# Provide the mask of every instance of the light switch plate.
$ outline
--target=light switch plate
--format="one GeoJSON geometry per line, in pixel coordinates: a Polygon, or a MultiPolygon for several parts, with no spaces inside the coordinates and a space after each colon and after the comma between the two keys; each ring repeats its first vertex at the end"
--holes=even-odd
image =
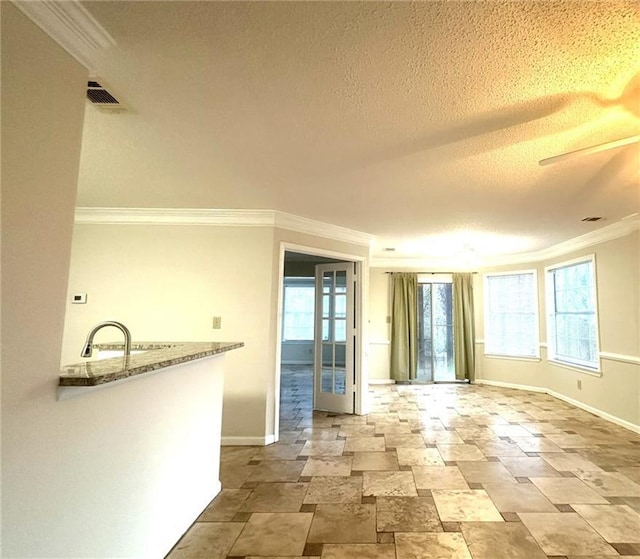
{"type": "Polygon", "coordinates": [[[214,316],[213,319],[212,324],[212,328],[215,329],[221,329],[221,317],[217,316],[214,316]]]}

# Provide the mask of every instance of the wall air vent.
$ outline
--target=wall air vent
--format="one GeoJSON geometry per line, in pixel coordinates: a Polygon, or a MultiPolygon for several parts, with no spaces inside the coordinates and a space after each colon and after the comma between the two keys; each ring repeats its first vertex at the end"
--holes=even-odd
{"type": "Polygon", "coordinates": [[[101,109],[114,110],[124,110],[124,107],[121,102],[100,83],[97,81],[89,80],[87,88],[87,98],[91,104],[101,109]]]}
{"type": "Polygon", "coordinates": [[[602,217],[586,217],[581,220],[581,221],[586,222],[593,222],[598,221],[602,219],[602,217]]]}

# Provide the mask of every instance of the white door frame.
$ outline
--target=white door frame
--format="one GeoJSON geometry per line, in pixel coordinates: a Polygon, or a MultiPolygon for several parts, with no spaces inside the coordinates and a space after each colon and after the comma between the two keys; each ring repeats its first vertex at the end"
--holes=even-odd
{"type": "Polygon", "coordinates": [[[368,413],[368,403],[367,392],[368,388],[367,345],[365,341],[367,335],[368,313],[368,286],[369,266],[368,257],[338,252],[281,241],[279,251],[278,281],[276,350],[275,354],[274,411],[274,441],[279,441],[279,414],[280,404],[282,324],[285,252],[294,252],[322,257],[334,258],[355,263],[355,273],[358,279],[356,283],[356,344],[354,350],[354,355],[356,360],[355,373],[356,394],[354,411],[356,415],[363,415],[368,413]]]}

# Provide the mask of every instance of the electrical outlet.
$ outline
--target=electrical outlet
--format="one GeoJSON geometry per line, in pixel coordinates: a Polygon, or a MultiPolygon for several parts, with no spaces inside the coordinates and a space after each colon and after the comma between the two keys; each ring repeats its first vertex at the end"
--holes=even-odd
{"type": "Polygon", "coordinates": [[[582,380],[577,380],[577,387],[580,391],[582,388],[582,380]]]}
{"type": "Polygon", "coordinates": [[[214,316],[213,319],[212,324],[212,328],[215,329],[221,329],[221,317],[217,316],[214,316]]]}
{"type": "Polygon", "coordinates": [[[87,302],[87,294],[85,293],[76,293],[78,294],[73,294],[72,299],[72,304],[86,304],[87,302]]]}

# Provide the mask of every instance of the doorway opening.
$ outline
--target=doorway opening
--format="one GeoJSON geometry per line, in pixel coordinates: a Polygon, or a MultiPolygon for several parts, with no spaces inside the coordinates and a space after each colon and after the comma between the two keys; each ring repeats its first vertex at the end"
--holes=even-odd
{"type": "Polygon", "coordinates": [[[343,301],[336,293],[341,287],[334,288],[325,293],[325,272],[321,273],[322,292],[317,291],[317,269],[333,265],[355,265],[351,261],[286,250],[284,254],[283,285],[281,314],[280,351],[279,429],[281,437],[311,416],[319,393],[333,392],[344,385],[346,370],[340,367],[342,357],[340,344],[335,343],[336,339],[347,332],[340,329],[343,324],[340,308],[343,301]],[[319,378],[314,377],[314,366],[319,367],[322,372],[319,378]],[[329,373],[332,372],[332,388],[328,390],[329,373]],[[332,301],[331,308],[325,308],[328,295],[332,301]],[[320,389],[314,385],[314,379],[323,383],[320,389]],[[318,355],[318,347],[322,348],[322,356],[318,355]],[[321,358],[316,364],[316,356],[321,358]],[[319,317],[316,309],[320,309],[319,317]]]}

